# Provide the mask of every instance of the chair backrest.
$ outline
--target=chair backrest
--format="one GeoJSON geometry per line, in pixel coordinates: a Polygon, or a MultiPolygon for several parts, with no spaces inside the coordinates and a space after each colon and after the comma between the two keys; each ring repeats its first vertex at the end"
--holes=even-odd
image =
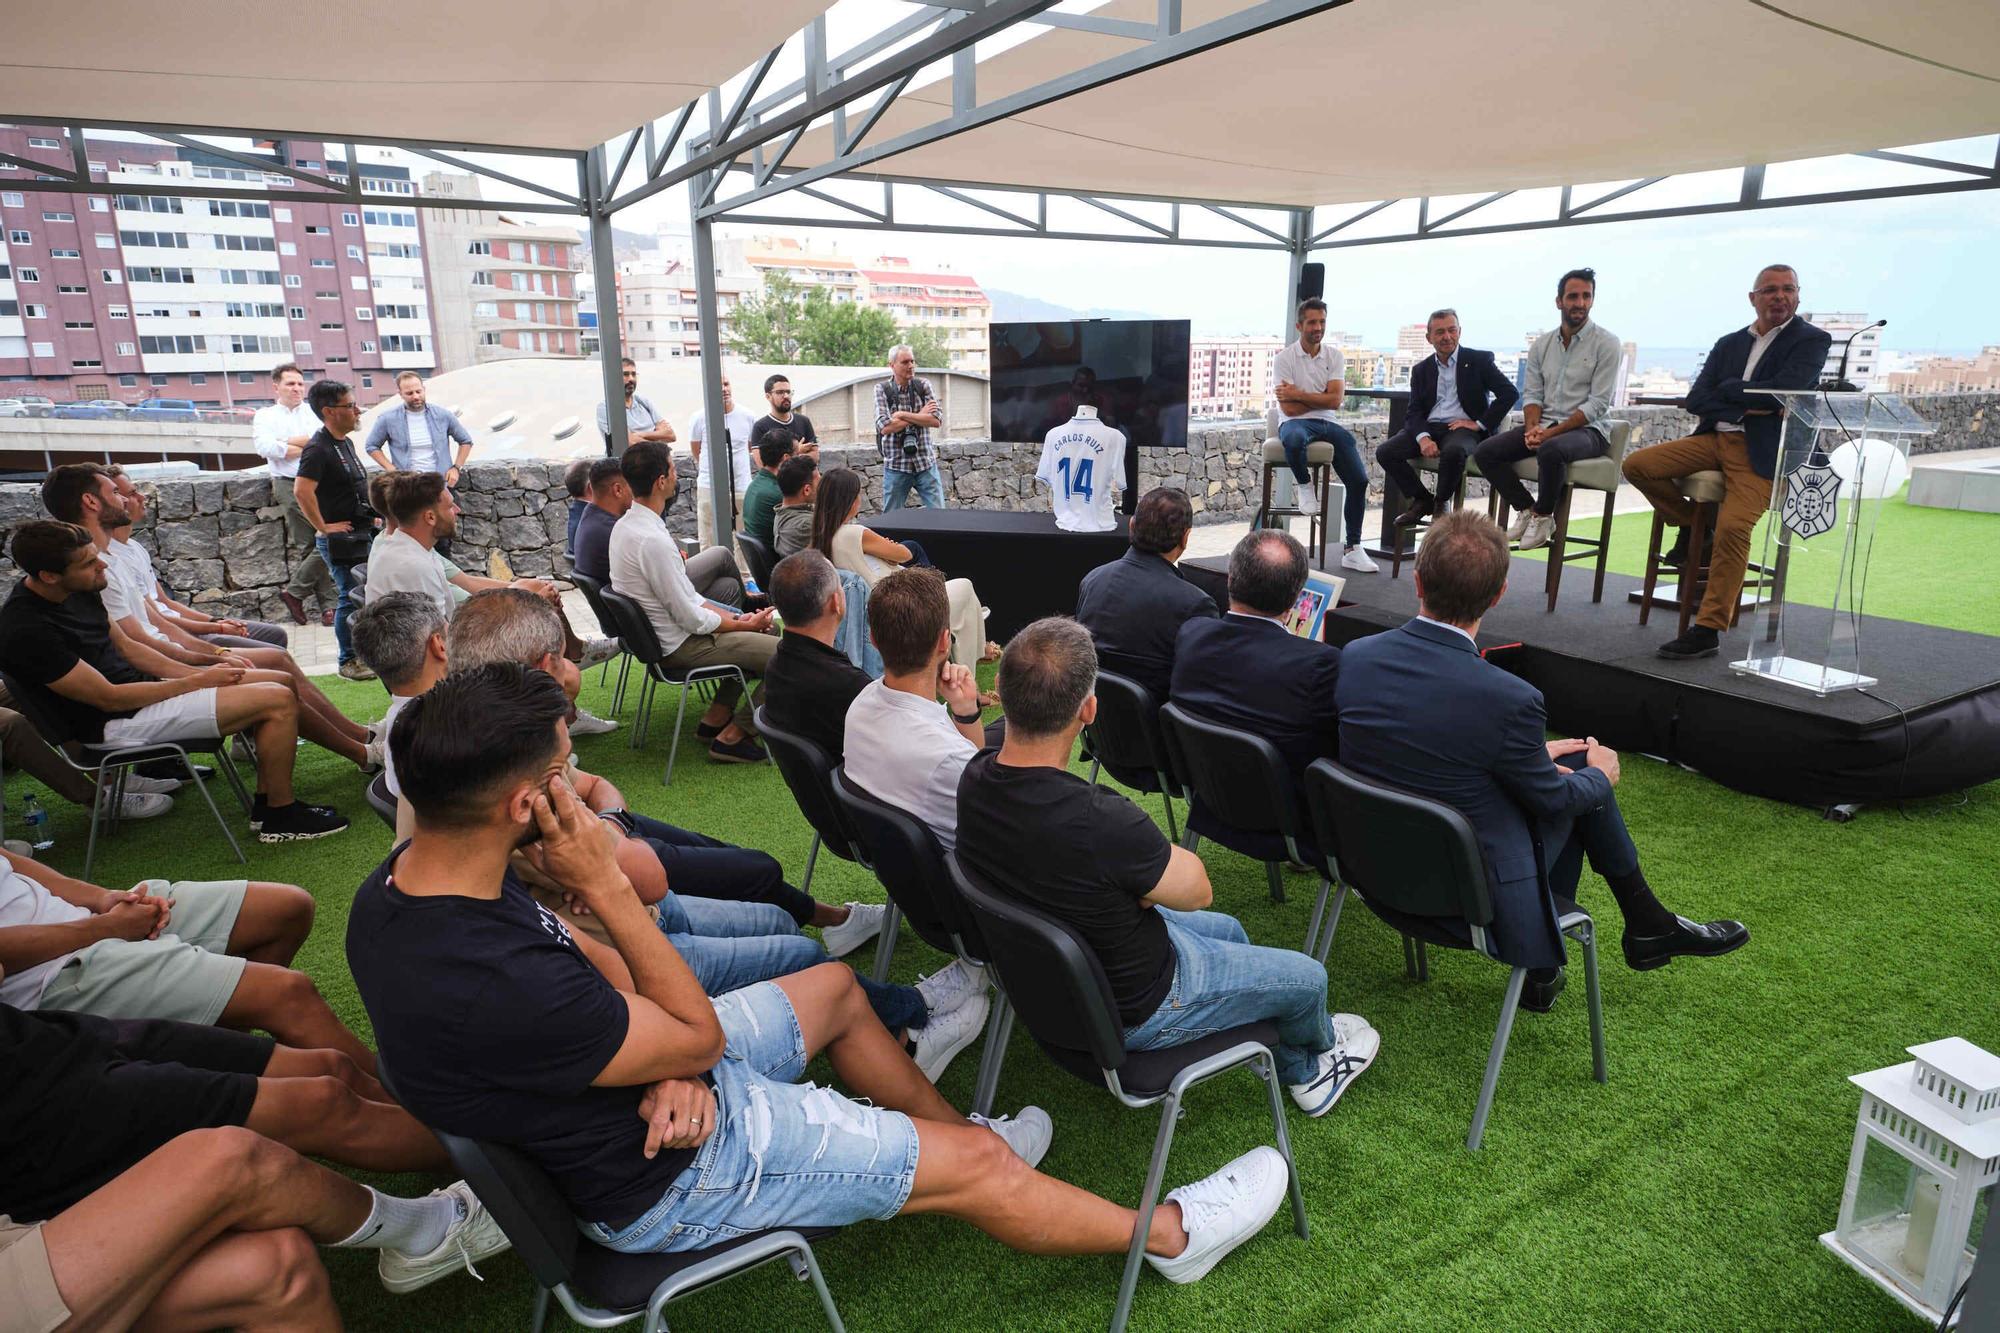
{"type": "Polygon", "coordinates": [[[1367,780],[1330,760],[1320,759],[1308,768],[1305,779],[1308,814],[1324,846],[1338,846],[1342,876],[1370,904],[1410,916],[1460,920],[1483,930],[1493,922],[1491,895],[1479,841],[1469,821],[1456,809],[1439,801],[1367,780]]]}
{"type": "MultiPolygon", "coordinates": [[[[910,925],[925,942],[946,953],[957,952],[953,937],[965,935],[959,897],[950,889],[943,848],[929,827],[906,811],[875,798],[846,777],[841,767],[831,773],[832,791],[867,854],[868,862],[877,878],[910,925]]],[[[967,940],[968,950],[983,958],[983,952],[967,940]]]]}
{"type": "Polygon", "coordinates": [[[610,588],[603,588],[599,594],[603,606],[611,614],[623,646],[649,668],[657,668],[665,656],[656,633],[644,610],[629,598],[610,588]]]}
{"type": "MultiPolygon", "coordinates": [[[[462,1176],[508,1238],[514,1250],[542,1286],[550,1288],[571,1282],[581,1241],[572,1212],[550,1176],[521,1152],[506,1145],[466,1138],[433,1128],[458,1174],[462,1176]]],[[[400,1101],[389,1067],[378,1058],[377,1078],[400,1101]]]]}
{"type": "Polygon", "coordinates": [[[952,852],[945,855],[952,882],[969,916],[981,931],[989,964],[996,970],[1002,989],[1035,1040],[1045,1047],[1084,1053],[1102,1069],[1122,1069],[1126,1054],[1110,985],[1096,956],[1068,926],[1047,913],[997,892],[952,852]]]}
{"type": "Polygon", "coordinates": [[[861,865],[867,863],[859,838],[835,796],[831,783],[836,762],[816,741],[772,724],[763,705],[754,709],[754,723],[802,814],[820,837],[822,846],[841,858],[861,865]]]}
{"type": "Polygon", "coordinates": [[[604,586],[599,580],[576,571],[572,565],[570,580],[583,594],[599,624],[600,631],[607,636],[619,637],[620,631],[616,620],[603,601],[604,586]]]}
{"type": "Polygon", "coordinates": [[[1100,668],[1095,681],[1097,716],[1088,729],[1092,754],[1120,781],[1145,791],[1157,790],[1162,773],[1178,785],[1159,719],[1160,703],[1144,685],[1126,676],[1100,668]]]}
{"type": "Polygon", "coordinates": [[[1169,702],[1160,708],[1159,719],[1172,762],[1171,771],[1183,776],[1210,815],[1226,826],[1247,833],[1277,834],[1298,840],[1306,831],[1299,827],[1298,809],[1289,766],[1274,744],[1261,736],[1231,728],[1169,702]]]}
{"type": "Polygon", "coordinates": [[[369,806],[393,832],[397,821],[397,799],[388,792],[385,773],[376,773],[365,789],[365,798],[369,806]]]}
{"type": "Polygon", "coordinates": [[[1607,439],[1607,452],[1605,456],[1614,467],[1620,465],[1630,446],[1635,431],[1631,422],[1623,419],[1607,419],[1605,423],[1605,431],[1607,439]]]}
{"type": "Polygon", "coordinates": [[[740,529],[732,535],[750,568],[751,575],[760,590],[768,597],[771,587],[771,578],[776,559],[773,548],[761,539],[740,529]]]}

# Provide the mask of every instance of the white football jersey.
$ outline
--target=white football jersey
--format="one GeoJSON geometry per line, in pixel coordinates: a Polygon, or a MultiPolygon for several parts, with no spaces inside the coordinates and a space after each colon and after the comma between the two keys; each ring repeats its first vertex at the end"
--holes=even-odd
{"type": "Polygon", "coordinates": [[[1058,527],[1067,531],[1107,531],[1114,528],[1113,492],[1122,482],[1127,441],[1123,433],[1094,417],[1077,416],[1048,432],[1035,476],[1052,489],[1052,505],[1058,527]]]}

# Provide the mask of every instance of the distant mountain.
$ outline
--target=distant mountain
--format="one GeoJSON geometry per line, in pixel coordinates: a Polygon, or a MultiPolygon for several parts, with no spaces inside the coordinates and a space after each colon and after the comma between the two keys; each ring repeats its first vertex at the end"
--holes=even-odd
{"type": "Polygon", "coordinates": [[[1034,297],[987,287],[984,291],[993,303],[992,318],[995,322],[1049,322],[1091,318],[1135,319],[1166,318],[1150,312],[1103,308],[1080,310],[1063,306],[1034,297]]]}
{"type": "MultiPolygon", "coordinates": [[[[659,241],[655,234],[629,231],[613,226],[614,255],[621,262],[640,258],[643,253],[655,250],[659,241]]],[[[586,259],[590,253],[590,241],[588,229],[583,232],[583,241],[580,251],[586,259]]]]}

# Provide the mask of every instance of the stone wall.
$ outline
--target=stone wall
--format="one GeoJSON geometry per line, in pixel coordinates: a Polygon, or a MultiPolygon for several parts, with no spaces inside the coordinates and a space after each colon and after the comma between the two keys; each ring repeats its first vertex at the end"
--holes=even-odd
{"type": "MultiPolygon", "coordinates": [[[[141,483],[153,502],[137,537],[154,551],[163,576],[178,595],[209,611],[270,619],[284,616],[277,593],[302,550],[287,549],[285,528],[266,477],[232,471],[141,483]]],[[[466,568],[484,572],[491,553],[501,552],[517,575],[547,576],[567,573],[561,553],[568,511],[560,463],[475,463],[457,491],[463,514],[453,556],[466,568]]],[[[1260,498],[1262,424],[1194,426],[1186,449],[1141,451],[1141,486],[1174,485],[1189,491],[1198,522],[1242,521],[1254,513],[1260,498]]],[[[1034,478],[1040,447],[951,439],[939,446],[948,503],[956,507],[1045,511],[1049,502],[1034,478]]],[[[2000,447],[2000,394],[1922,396],[1909,402],[1939,430],[1912,443],[1917,454],[2000,447]]],[[[1618,412],[1636,426],[1635,448],[1685,435],[1695,424],[1685,411],[1663,407],[1633,407],[1618,412]]],[[[863,512],[878,510],[882,468],[873,447],[829,446],[822,450],[823,466],[846,465],[864,473],[863,512]]],[[[35,486],[0,483],[0,532],[41,513],[35,486]]],[[[1349,420],[1369,465],[1372,497],[1380,499],[1381,477],[1372,455],[1388,432],[1385,417],[1349,420]]],[[[676,535],[693,536],[695,507],[691,469],[684,453],[680,462],[681,493],[667,517],[676,535]]],[[[0,588],[12,583],[17,571],[0,552],[0,588]]]]}

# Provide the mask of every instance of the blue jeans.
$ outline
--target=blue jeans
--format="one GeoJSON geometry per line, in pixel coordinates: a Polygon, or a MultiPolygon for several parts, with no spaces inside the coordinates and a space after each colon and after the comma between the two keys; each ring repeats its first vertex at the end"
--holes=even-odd
{"type": "Polygon", "coordinates": [[[637,836],[653,848],[674,891],[702,898],[776,904],[799,926],[812,924],[816,901],[787,883],[778,861],[764,852],[739,847],[630,811],[637,836]]]}
{"type": "Polygon", "coordinates": [[[334,630],[336,635],[338,664],[344,665],[353,660],[354,654],[348,625],[349,615],[350,567],[336,564],[330,555],[330,544],[326,535],[315,535],[315,545],[319,556],[331,573],[335,589],[334,614],[334,630]]]}
{"type": "Polygon", "coordinates": [[[1317,1070],[1317,1055],[1332,1048],[1335,1040],[1327,1007],[1326,970],[1310,956],[1293,950],[1252,945],[1240,924],[1229,915],[1206,911],[1187,913],[1160,908],[1176,957],[1175,977],[1166,998],[1152,1016],[1123,1033],[1128,1050],[1143,1051],[1178,1045],[1247,1023],[1269,1020],[1277,1024],[1280,1044],[1275,1053],[1279,1075],[1288,1083],[1307,1082],[1317,1070]]]}
{"type": "Polygon", "coordinates": [[[1334,471],[1344,487],[1345,545],[1351,547],[1360,545],[1368,492],[1367,468],[1353,435],[1337,422],[1316,418],[1293,418],[1280,423],[1279,438],[1295,480],[1302,487],[1309,484],[1310,474],[1307,466],[1308,446],[1315,441],[1331,442],[1334,447],[1334,471]]]}
{"type": "MultiPolygon", "coordinates": [[[[715,996],[808,969],[830,959],[819,942],[798,933],[792,920],[782,909],[767,903],[729,902],[687,897],[671,892],[658,904],[660,927],[708,994],[715,996]]],[[[926,1025],[929,1015],[923,997],[914,987],[881,983],[857,977],[875,1012],[891,1034],[926,1025]]]]}
{"type": "Polygon", "coordinates": [[[908,1115],[851,1100],[832,1090],[800,1082],[809,1058],[797,1017],[784,993],[777,986],[761,985],[715,998],[714,1008],[726,1038],[725,1054],[711,1072],[718,1122],[691,1162],[652,1209],[621,1227],[579,1219],[579,1231],[590,1240],[622,1253],[670,1253],[706,1248],[762,1230],[787,1227],[832,1227],[892,1217],[904,1207],[912,1190],[919,1153],[918,1136],[908,1115]]]}
{"type": "Polygon", "coordinates": [[[934,464],[921,471],[907,471],[885,467],[883,478],[883,511],[890,512],[904,507],[910,490],[915,487],[925,507],[933,509],[943,509],[944,503],[941,474],[938,465],[934,464]]]}

